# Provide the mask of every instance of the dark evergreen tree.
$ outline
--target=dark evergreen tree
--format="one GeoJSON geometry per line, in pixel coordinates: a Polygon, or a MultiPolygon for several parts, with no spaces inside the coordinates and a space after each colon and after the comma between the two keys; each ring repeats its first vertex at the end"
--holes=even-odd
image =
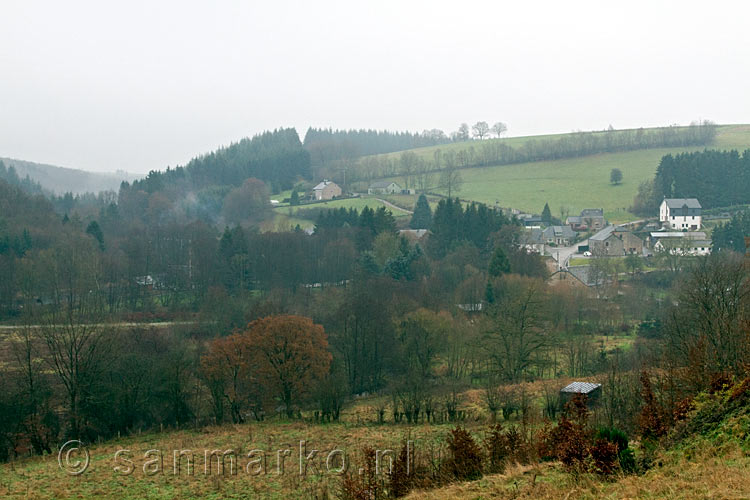
{"type": "Polygon", "coordinates": [[[93,237],[98,243],[100,250],[104,250],[105,246],[103,233],[100,226],[97,221],[94,220],[89,223],[86,229],[86,233],[93,237]]]}
{"type": "Polygon", "coordinates": [[[488,281],[486,285],[485,292],[485,301],[489,304],[493,304],[495,301],[494,290],[492,284],[488,281]]]}
{"type": "Polygon", "coordinates": [[[357,157],[400,151],[450,142],[447,136],[439,130],[426,131],[422,133],[380,131],[374,130],[341,130],[309,128],[304,139],[304,148],[311,153],[313,165],[324,165],[333,161],[358,158],[357,157]]]}
{"type": "Polygon", "coordinates": [[[542,222],[543,222],[548,225],[551,224],[552,218],[551,211],[548,204],[546,202],[541,215],[542,222]]]}
{"type": "Polygon", "coordinates": [[[425,194],[421,194],[418,199],[410,222],[410,228],[415,229],[429,229],[432,222],[432,212],[425,194]]]}
{"type": "Polygon", "coordinates": [[[279,129],[248,138],[192,160],[185,167],[167,168],[164,172],[151,171],[147,177],[130,185],[124,182],[119,193],[122,198],[124,191],[163,192],[168,186],[170,192],[176,192],[199,189],[211,186],[240,186],[247,178],[258,178],[275,189],[290,189],[298,178],[311,178],[310,154],[304,149],[295,129],[279,129]]]}
{"type": "Polygon", "coordinates": [[[725,223],[719,225],[712,231],[712,251],[731,250],[741,253],[745,252],[744,238],[750,235],[750,210],[744,210],[733,215],[731,219],[725,223]]]}
{"type": "Polygon", "coordinates": [[[489,265],[488,274],[493,277],[497,277],[510,272],[510,264],[508,259],[503,249],[499,245],[495,250],[492,257],[489,265]]]}
{"type": "Polygon", "coordinates": [[[668,198],[697,198],[704,209],[737,205],[750,203],[750,150],[745,150],[741,156],[737,150],[727,151],[705,150],[700,152],[682,153],[675,156],[670,154],[661,158],[654,181],[655,197],[659,199],[668,198]]]}

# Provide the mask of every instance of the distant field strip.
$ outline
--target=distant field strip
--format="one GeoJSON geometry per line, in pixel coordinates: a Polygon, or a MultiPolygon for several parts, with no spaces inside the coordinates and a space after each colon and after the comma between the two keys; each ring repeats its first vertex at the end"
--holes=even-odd
{"type": "MultiPolygon", "coordinates": [[[[540,213],[545,203],[549,203],[553,216],[561,217],[561,207],[573,215],[585,208],[604,208],[606,217],[615,222],[624,222],[637,218],[628,211],[640,183],[653,177],[660,160],[665,154],[704,150],[703,146],[644,149],[614,153],[606,153],[574,158],[514,164],[467,168],[460,171],[464,184],[458,195],[464,199],[540,213]],[[616,186],[610,184],[610,170],[618,167],[623,173],[623,182],[616,186]]],[[[750,125],[728,125],[718,127],[717,136],[710,148],[743,150],[750,147],[750,125]]],[[[436,149],[467,147],[468,143],[457,143],[413,150],[428,159],[436,149]]],[[[522,145],[529,138],[506,139],[514,146],[522,145]]],[[[403,182],[399,176],[390,177],[399,182],[403,182]]],[[[391,153],[391,158],[401,153],[391,153]]],[[[539,136],[546,138],[555,136],[539,136]]]]}

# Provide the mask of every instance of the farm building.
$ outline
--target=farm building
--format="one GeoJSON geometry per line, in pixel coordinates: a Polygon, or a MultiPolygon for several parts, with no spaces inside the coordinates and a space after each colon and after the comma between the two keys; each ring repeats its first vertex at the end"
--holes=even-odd
{"type": "Polygon", "coordinates": [[[368,189],[368,194],[398,194],[402,192],[402,188],[396,183],[391,181],[379,181],[371,184],[368,189]]]}
{"type": "Polygon", "coordinates": [[[650,238],[653,244],[653,248],[655,252],[667,252],[673,255],[693,256],[700,255],[707,255],[711,253],[712,240],[708,239],[704,232],[669,232],[663,231],[650,233],[650,238]]]}
{"type": "Polygon", "coordinates": [[[582,395],[587,397],[588,405],[597,402],[601,394],[601,384],[587,382],[575,381],[560,390],[561,402],[563,406],[574,397],[577,395],[582,395]]]}

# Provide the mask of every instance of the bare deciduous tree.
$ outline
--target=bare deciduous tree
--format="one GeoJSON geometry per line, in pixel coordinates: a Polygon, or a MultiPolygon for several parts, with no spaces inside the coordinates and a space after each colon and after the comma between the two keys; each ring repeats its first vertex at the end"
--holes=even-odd
{"type": "Polygon", "coordinates": [[[489,310],[488,321],[484,344],[490,358],[495,363],[495,368],[505,381],[519,382],[532,366],[534,355],[547,344],[547,337],[542,327],[541,304],[541,284],[535,280],[521,277],[505,277],[494,306],[489,310]]]}
{"type": "Polygon", "coordinates": [[[500,139],[501,135],[507,131],[507,126],[505,123],[501,122],[496,122],[492,127],[492,132],[500,139]]]}
{"type": "Polygon", "coordinates": [[[472,126],[472,132],[474,136],[480,140],[482,140],[489,134],[490,130],[488,123],[484,121],[479,121],[472,126]]]}

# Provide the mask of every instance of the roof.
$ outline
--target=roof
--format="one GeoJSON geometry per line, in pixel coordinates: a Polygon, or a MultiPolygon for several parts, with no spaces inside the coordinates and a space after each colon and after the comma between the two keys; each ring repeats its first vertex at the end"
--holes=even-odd
{"type": "Polygon", "coordinates": [[[603,209],[599,208],[600,209],[585,209],[581,211],[581,217],[603,217],[603,209]]]}
{"type": "Polygon", "coordinates": [[[568,224],[578,224],[582,223],[582,216],[571,216],[567,217],[566,222],[568,224]]]}
{"type": "Polygon", "coordinates": [[[559,237],[572,238],[576,236],[576,232],[572,230],[569,226],[550,226],[545,229],[543,233],[545,237],[549,238],[554,237],[559,237]]]}
{"type": "Polygon", "coordinates": [[[422,238],[428,231],[428,229],[401,229],[403,230],[399,230],[399,234],[406,235],[411,235],[417,238],[418,239],[422,238]]]}
{"type": "Polygon", "coordinates": [[[569,393],[584,394],[588,394],[601,387],[601,384],[595,383],[583,382],[577,381],[570,384],[563,388],[560,392],[569,393]]]}
{"type": "Polygon", "coordinates": [[[327,186],[332,184],[336,185],[332,181],[324,180],[314,187],[313,190],[315,191],[324,189],[327,186]]]}
{"type": "MultiPolygon", "coordinates": [[[[677,243],[684,248],[711,247],[712,245],[712,240],[708,239],[687,239],[684,244],[677,243]]],[[[655,245],[663,247],[662,240],[658,240],[655,245]]]]}
{"type": "Polygon", "coordinates": [[[666,199],[665,197],[664,201],[670,209],[682,208],[687,205],[687,208],[698,209],[702,208],[698,200],[694,198],[684,198],[666,199]]]}
{"type": "Polygon", "coordinates": [[[526,240],[530,243],[542,243],[543,231],[539,228],[532,228],[527,234],[526,240]]]}
{"type": "Polygon", "coordinates": [[[610,225],[601,230],[594,235],[589,238],[589,240],[598,241],[603,241],[607,239],[611,235],[616,226],[610,225]]]}
{"type": "Polygon", "coordinates": [[[397,187],[399,185],[398,184],[392,181],[378,181],[371,184],[370,187],[371,188],[375,189],[386,188],[392,185],[392,184],[396,184],[397,187]]]}
{"type": "Polygon", "coordinates": [[[702,239],[706,239],[707,237],[705,232],[689,232],[667,231],[660,231],[658,232],[651,232],[650,234],[651,238],[679,238],[702,239]]]}

